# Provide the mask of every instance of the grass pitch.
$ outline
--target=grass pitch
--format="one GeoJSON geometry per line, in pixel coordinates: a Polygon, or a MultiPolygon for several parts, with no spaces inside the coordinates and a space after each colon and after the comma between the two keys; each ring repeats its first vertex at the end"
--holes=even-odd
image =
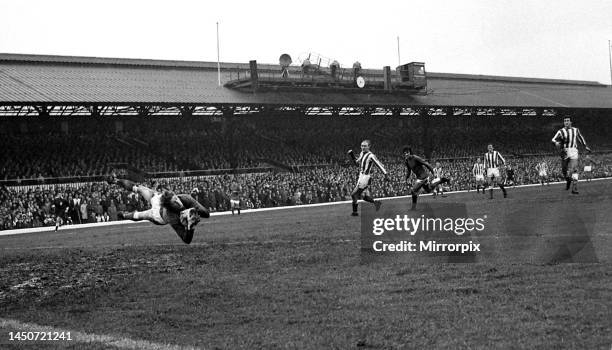
{"type": "MultiPolygon", "coordinates": [[[[612,342],[612,195],[612,181],[580,183],[581,195],[571,196],[560,186],[509,189],[509,198],[486,199],[474,193],[451,194],[448,198],[421,197],[421,201],[453,201],[465,203],[470,213],[486,213],[499,210],[513,214],[517,222],[534,221],[534,210],[542,229],[534,234],[554,238],[572,236],[572,221],[558,225],[557,208],[564,208],[563,213],[575,211],[594,221],[588,223],[592,248],[598,262],[541,264],[533,263],[411,264],[389,261],[362,265],[360,257],[360,220],[349,216],[350,204],[246,213],[240,216],[216,216],[201,223],[191,246],[184,245],[168,227],[140,224],[74,229],[0,237],[0,320],[17,320],[22,326],[6,322],[0,329],[0,348],[14,349],[97,349],[144,348],[177,349],[183,347],[208,349],[301,348],[427,349],[432,348],[473,349],[541,348],[546,349],[610,349],[612,342]],[[58,330],[79,332],[72,342],[9,341],[9,332],[31,331],[32,324],[50,326],[58,330]],[[115,337],[115,342],[99,335],[115,337]]],[[[533,239],[502,230],[500,239],[512,240],[533,239]]],[[[521,244],[507,246],[520,254],[521,244]]],[[[509,221],[507,217],[497,223],[501,228],[509,221]]]]}

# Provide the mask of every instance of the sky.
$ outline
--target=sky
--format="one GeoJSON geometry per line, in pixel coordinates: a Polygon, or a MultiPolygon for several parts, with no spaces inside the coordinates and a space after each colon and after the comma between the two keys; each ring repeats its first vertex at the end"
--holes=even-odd
{"type": "Polygon", "coordinates": [[[284,53],[291,55],[295,64],[310,51],[338,61],[348,68],[357,60],[366,68],[378,68],[416,61],[425,62],[427,71],[438,72],[598,81],[609,85],[611,80],[608,41],[612,39],[612,0],[472,0],[329,1],[310,0],[297,2],[261,1],[129,0],[81,1],[73,0],[0,0],[0,53],[12,53],[207,61],[217,61],[217,23],[219,23],[220,61],[245,63],[254,59],[261,63],[278,63],[279,56],[284,53]]]}

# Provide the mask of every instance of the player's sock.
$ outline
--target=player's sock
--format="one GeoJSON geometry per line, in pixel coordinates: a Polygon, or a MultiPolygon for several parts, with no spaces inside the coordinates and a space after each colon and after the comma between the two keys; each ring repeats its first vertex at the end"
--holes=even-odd
{"type": "Polygon", "coordinates": [[[500,184],[498,186],[500,187],[503,193],[504,198],[507,197],[507,192],[504,185],[500,184]]]}
{"type": "Polygon", "coordinates": [[[569,190],[570,188],[570,187],[572,180],[570,177],[566,177],[566,190],[569,190]]]}
{"type": "Polygon", "coordinates": [[[132,220],[134,219],[134,212],[120,212],[118,216],[119,219],[132,220]]]}
{"type": "Polygon", "coordinates": [[[358,204],[355,200],[352,204],[353,213],[357,213],[358,211],[358,204]]]}
{"type": "Polygon", "coordinates": [[[411,210],[415,210],[416,208],[418,198],[418,194],[414,194],[413,192],[412,197],[412,203],[411,210]]]}
{"type": "Polygon", "coordinates": [[[490,195],[490,199],[493,199],[493,188],[492,186],[489,190],[490,195]]]}
{"type": "Polygon", "coordinates": [[[239,216],[241,213],[241,209],[239,208],[237,210],[239,216]]]}
{"type": "Polygon", "coordinates": [[[234,209],[233,208],[231,209],[232,215],[234,215],[234,209]]]}

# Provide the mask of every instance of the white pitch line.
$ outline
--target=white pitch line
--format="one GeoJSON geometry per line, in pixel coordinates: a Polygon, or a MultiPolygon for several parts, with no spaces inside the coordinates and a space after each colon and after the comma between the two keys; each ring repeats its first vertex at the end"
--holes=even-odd
{"type": "MultiPolygon", "coordinates": [[[[300,205],[263,208],[241,210],[242,214],[281,210],[287,210],[344,204],[348,204],[352,202],[350,199],[345,201],[341,201],[321,203],[300,205]]],[[[82,228],[131,224],[139,224],[148,223],[148,221],[138,221],[125,220],[121,221],[113,221],[97,223],[80,224],[63,226],[58,230],[73,230],[82,228]]],[[[54,226],[45,227],[18,229],[0,231],[0,236],[14,235],[38,232],[46,232],[55,230],[54,226]]],[[[377,200],[389,200],[406,198],[410,198],[411,195],[377,198],[377,200]]],[[[210,213],[211,217],[216,216],[221,216],[232,215],[230,210],[223,212],[218,212],[210,213]]],[[[530,184],[514,186],[511,188],[525,188],[541,186],[538,182],[537,184],[530,184]]],[[[476,190],[460,190],[456,191],[444,192],[447,194],[452,194],[474,192],[476,190]]],[[[607,178],[599,178],[593,179],[590,181],[601,181],[612,180],[612,176],[607,178]]],[[[549,184],[565,184],[565,180],[560,182],[552,182],[549,184]]],[[[430,196],[433,194],[422,194],[419,196],[430,196]]],[[[494,188],[496,191],[500,188],[494,188]]]]}
{"type": "MultiPolygon", "coordinates": [[[[322,240],[316,240],[313,239],[309,240],[264,240],[260,241],[256,240],[231,241],[227,242],[193,242],[188,245],[190,246],[205,247],[228,246],[251,245],[262,245],[285,244],[304,244],[320,242],[322,240]]],[[[34,246],[32,247],[18,247],[0,248],[0,250],[46,250],[70,248],[78,248],[80,247],[58,246],[34,246]]],[[[173,243],[153,243],[151,244],[147,243],[145,247],[160,247],[183,246],[185,244],[173,243]]],[[[104,245],[104,248],[119,248],[140,247],[144,245],[132,244],[114,244],[112,245],[104,245]]],[[[358,239],[335,239],[324,241],[330,243],[349,243],[358,241],[358,239]]]]}
{"type": "MultiPolygon", "coordinates": [[[[163,350],[198,350],[203,349],[196,347],[157,343],[144,340],[139,340],[118,336],[99,334],[88,333],[71,330],[50,326],[39,325],[34,323],[28,323],[17,320],[11,319],[0,318],[0,329],[13,329],[17,332],[42,332],[55,334],[55,332],[67,335],[68,331],[72,340],[41,341],[15,340],[13,342],[20,345],[32,345],[45,343],[56,343],[61,342],[67,345],[74,342],[83,344],[100,343],[121,349],[129,349],[138,350],[142,349],[163,350]]],[[[8,331],[2,335],[8,337],[8,331]]]]}

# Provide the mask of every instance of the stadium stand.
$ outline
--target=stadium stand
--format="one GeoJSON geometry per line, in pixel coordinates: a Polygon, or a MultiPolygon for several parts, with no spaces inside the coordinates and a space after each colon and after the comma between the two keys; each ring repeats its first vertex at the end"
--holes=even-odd
{"type": "MultiPolygon", "coordinates": [[[[516,171],[517,184],[536,183],[535,163],[546,158],[553,167],[551,181],[561,178],[558,157],[550,139],[561,125],[561,115],[571,115],[594,151],[594,177],[612,176],[609,113],[612,109],[611,88],[595,82],[428,73],[428,94],[407,97],[391,94],[366,95],[353,92],[260,92],[255,95],[218,87],[216,63],[0,54],[0,206],[0,225],[2,229],[54,225],[53,200],[60,192],[70,203],[70,221],[74,223],[116,220],[118,211],[143,207],[143,202],[102,181],[119,164],[126,164],[149,174],[150,180],[177,192],[193,193],[202,204],[214,211],[228,210],[229,185],[233,181],[240,183],[245,209],[348,200],[358,171],[347,166],[346,150],[358,149],[361,139],[372,139],[373,150],[390,171],[392,181],[384,184],[377,175],[372,187],[375,197],[406,195],[408,190],[400,153],[402,146],[408,144],[414,152],[432,161],[439,160],[452,177],[451,190],[472,188],[471,166],[485,152],[487,143],[492,143],[512,164],[516,171]],[[330,112],[320,115],[302,112],[310,107],[326,105],[336,108],[363,108],[352,115],[330,112]],[[369,112],[376,108],[387,109],[385,116],[369,112]],[[254,105],[253,109],[241,115],[240,108],[254,105]],[[411,109],[400,114],[397,109],[411,109]]],[[[228,81],[249,65],[222,63],[222,81],[228,81]]],[[[278,72],[277,65],[260,65],[267,75],[278,72]]],[[[363,70],[367,76],[383,75],[381,71],[363,70]]]]}

